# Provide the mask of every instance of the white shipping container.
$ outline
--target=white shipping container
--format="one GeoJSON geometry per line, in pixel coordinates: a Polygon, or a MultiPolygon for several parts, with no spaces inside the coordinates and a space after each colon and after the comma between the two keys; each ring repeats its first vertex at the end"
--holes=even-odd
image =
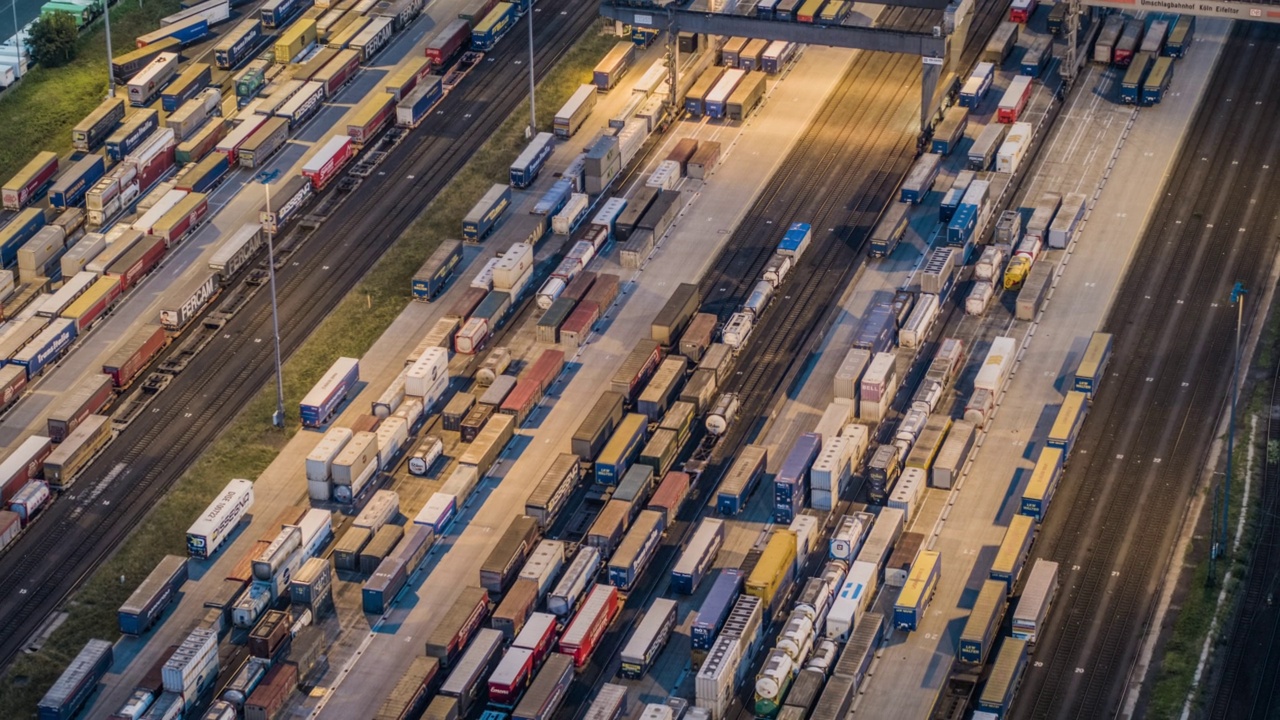
{"type": "MultiPolygon", "coordinates": [[[[246,479],[233,479],[213,501],[187,531],[188,550],[197,557],[209,557],[214,553],[253,504],[253,483],[246,479]]],[[[0,467],[0,477],[11,477],[13,473],[7,471],[12,462],[25,462],[21,453],[31,442],[48,442],[47,438],[32,437],[11,454],[0,467]]]]}
{"type": "Polygon", "coordinates": [[[846,354],[835,374],[833,379],[834,393],[837,398],[852,400],[857,400],[857,389],[867,365],[870,361],[871,355],[870,350],[859,348],[851,348],[846,354]]]}
{"type": "Polygon", "coordinates": [[[831,607],[826,620],[825,638],[843,641],[848,640],[855,627],[874,597],[877,587],[878,567],[871,563],[856,560],[852,565],[831,607]]]}
{"type": "Polygon", "coordinates": [[[376,492],[353,521],[352,526],[369,530],[371,535],[376,533],[385,525],[393,521],[399,513],[400,503],[398,493],[384,489],[376,492]]]}
{"type": "Polygon", "coordinates": [[[441,492],[455,496],[460,507],[465,504],[478,483],[479,477],[478,470],[474,466],[458,465],[441,488],[441,492]]]}
{"type": "Polygon", "coordinates": [[[189,192],[175,189],[169,191],[162,197],[136,221],[131,226],[144,234],[149,234],[153,226],[158,222],[186,196],[189,192]]]}
{"type": "Polygon", "coordinates": [[[851,398],[837,398],[828,405],[813,432],[818,435],[824,440],[838,436],[854,415],[854,404],[851,398]]]}
{"type": "Polygon", "coordinates": [[[408,443],[408,425],[403,418],[388,417],[380,423],[376,432],[378,447],[378,461],[379,467],[389,470],[393,460],[399,452],[408,443]]]}
{"type": "Polygon", "coordinates": [[[208,669],[211,661],[215,666],[218,660],[217,651],[218,639],[215,631],[203,628],[196,628],[190,632],[162,667],[162,681],[164,689],[169,692],[187,693],[193,689],[208,669]]]}
{"type": "Polygon", "coordinates": [[[579,193],[573,193],[562,209],[552,219],[552,229],[556,234],[569,235],[587,211],[589,203],[589,196],[579,193]]]}
{"type": "Polygon", "coordinates": [[[487,290],[493,290],[493,284],[494,268],[499,263],[499,258],[495,257],[489,259],[473,279],[469,286],[487,290]]]}
{"type": "Polygon", "coordinates": [[[997,152],[997,172],[1012,174],[1016,172],[1030,144],[1032,136],[1032,127],[1029,123],[1019,122],[1012,125],[1006,139],[997,152]]]}
{"type": "Polygon", "coordinates": [[[327,483],[330,479],[332,462],[351,439],[354,433],[350,428],[333,426],[329,429],[306,458],[306,474],[308,481],[321,482],[327,483]]]}
{"type": "Polygon", "coordinates": [[[532,270],[534,257],[533,248],[529,243],[515,243],[499,258],[492,268],[493,286],[496,290],[510,291],[520,285],[522,279],[532,270]]]}
{"type": "MultiPolygon", "coordinates": [[[[810,483],[813,490],[829,494],[831,498],[838,497],[842,489],[847,485],[850,475],[850,440],[837,436],[824,441],[822,449],[812,467],[810,474],[810,483]]],[[[822,507],[815,503],[814,508],[831,511],[832,507],[822,507]]]]}
{"type": "Polygon", "coordinates": [[[454,495],[443,492],[434,492],[421,510],[417,514],[414,519],[414,524],[425,525],[432,527],[437,535],[442,534],[457,511],[457,499],[454,495]]]}
{"type": "Polygon", "coordinates": [[[448,386],[449,379],[448,370],[448,350],[440,347],[426,348],[414,364],[409,367],[405,377],[405,391],[408,396],[420,398],[426,413],[440,398],[448,386]]]}
{"type": "Polygon", "coordinates": [[[994,395],[999,393],[1011,370],[1016,357],[1017,343],[1013,338],[1005,337],[997,337],[992,342],[982,366],[974,382],[975,390],[986,389],[994,395]]]}
{"type": "Polygon", "coordinates": [[[923,501],[928,479],[927,473],[923,468],[909,467],[903,470],[887,502],[888,507],[903,510],[905,521],[909,524],[923,501]]]}
{"type": "Polygon", "coordinates": [[[538,597],[541,598],[548,592],[563,566],[565,555],[565,544],[558,540],[544,539],[537,546],[520,572],[519,577],[533,581],[538,587],[538,597]]]}
{"type": "Polygon", "coordinates": [[[710,710],[713,718],[719,720],[725,717],[728,708],[732,703],[734,686],[738,670],[742,660],[739,638],[722,633],[717,638],[697,674],[695,680],[696,705],[710,710]]]}
{"type": "Polygon", "coordinates": [[[665,160],[659,164],[655,170],[646,181],[646,186],[660,189],[661,190],[673,190],[681,178],[680,165],[678,161],[672,160],[665,160]]]}
{"type": "Polygon", "coordinates": [[[813,550],[813,544],[819,536],[819,523],[817,517],[810,515],[800,515],[794,518],[788,529],[796,535],[796,544],[795,573],[796,577],[802,577],[804,568],[813,550]]]}
{"type": "Polygon", "coordinates": [[[378,460],[377,447],[377,436],[371,432],[360,432],[355,434],[334,459],[331,465],[332,480],[337,485],[354,486],[363,486],[364,481],[375,472],[378,460]]]}
{"type": "Polygon", "coordinates": [[[860,470],[866,458],[870,441],[870,429],[865,425],[858,423],[850,423],[842,429],[840,436],[849,441],[849,455],[851,472],[855,474],[860,470]]]}

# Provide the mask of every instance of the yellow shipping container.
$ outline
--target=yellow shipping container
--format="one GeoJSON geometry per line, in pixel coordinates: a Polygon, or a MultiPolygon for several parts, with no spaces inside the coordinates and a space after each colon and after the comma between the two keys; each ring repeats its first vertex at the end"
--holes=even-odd
{"type": "Polygon", "coordinates": [[[770,611],[776,600],[779,591],[788,585],[793,573],[796,555],[797,536],[795,532],[785,529],[775,529],[771,535],[763,553],[745,583],[745,593],[760,598],[764,604],[766,612],[770,611]]]}
{"type": "Polygon", "coordinates": [[[423,55],[409,57],[398,66],[386,77],[384,90],[394,96],[398,102],[404,98],[416,83],[418,76],[428,71],[427,67],[430,61],[423,55]]]}
{"type": "Polygon", "coordinates": [[[327,44],[329,48],[344,49],[351,41],[372,19],[352,11],[343,17],[352,17],[352,21],[339,29],[330,28],[330,36],[327,44]]]}
{"type": "Polygon", "coordinates": [[[83,330],[82,321],[86,315],[96,307],[106,298],[119,295],[120,279],[114,276],[102,276],[61,313],[61,317],[75,320],[79,329],[83,330]]]}
{"type": "Polygon", "coordinates": [[[316,23],[314,19],[300,19],[278,37],[274,47],[276,63],[287,64],[309,46],[317,41],[316,23]]]}

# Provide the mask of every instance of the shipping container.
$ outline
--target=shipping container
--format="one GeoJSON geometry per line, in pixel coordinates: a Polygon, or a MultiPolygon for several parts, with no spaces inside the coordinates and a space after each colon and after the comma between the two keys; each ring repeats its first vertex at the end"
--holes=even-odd
{"type": "Polygon", "coordinates": [[[608,581],[622,592],[628,592],[646,569],[661,541],[665,527],[665,515],[660,512],[646,510],[640,512],[607,564],[608,581]]]}
{"type": "Polygon", "coordinates": [[[645,416],[629,412],[617,423],[617,429],[602,450],[595,464],[595,479],[597,483],[608,484],[615,484],[619,481],[636,457],[645,441],[647,424],[645,416]]]}
{"type": "Polygon", "coordinates": [[[567,626],[559,641],[560,652],[571,657],[575,667],[585,667],[600,640],[617,614],[620,606],[617,588],[612,586],[596,584],[591,589],[578,612],[567,626]]]}
{"type": "Polygon", "coordinates": [[[577,132],[595,106],[597,89],[595,85],[581,85],[555,115],[553,122],[554,133],[558,137],[567,139],[577,132]]]}
{"type": "Polygon", "coordinates": [[[1029,516],[1019,514],[1012,517],[990,570],[990,578],[1005,583],[1010,594],[1015,587],[1030,550],[1035,534],[1035,520],[1029,516]]]}
{"type": "Polygon", "coordinates": [[[526,516],[518,516],[512,520],[494,548],[482,565],[479,573],[481,586],[496,596],[503,594],[519,574],[519,570],[532,550],[539,534],[537,522],[533,518],[526,516]]]}
{"type": "Polygon", "coordinates": [[[960,636],[958,654],[960,661],[967,664],[982,665],[986,660],[1000,628],[1006,607],[1007,586],[1002,582],[991,580],[984,581],[960,636]]]}
{"type": "Polygon", "coordinates": [[[563,619],[573,613],[587,588],[593,581],[601,562],[601,554],[598,548],[583,544],[579,549],[575,557],[547,599],[547,609],[563,619]]]}
{"type": "Polygon", "coordinates": [[[550,720],[556,716],[566,696],[574,677],[574,664],[568,656],[556,654],[549,657],[532,682],[524,698],[512,713],[511,720],[550,720]]]}
{"type": "Polygon", "coordinates": [[[677,604],[674,600],[659,598],[652,602],[642,618],[636,625],[636,629],[623,647],[620,654],[621,666],[619,673],[623,678],[636,679],[643,677],[664,647],[676,621],[677,604]]]}
{"type": "Polygon", "coordinates": [[[440,664],[437,658],[418,656],[413,659],[409,667],[397,682],[391,693],[383,702],[378,712],[374,716],[374,720],[408,720],[420,716],[425,709],[440,675],[440,664]]]}
{"type": "MultiPolygon", "coordinates": [[[[127,81],[126,85],[130,106],[143,107],[150,104],[177,75],[180,56],[175,52],[160,52],[127,81]]],[[[175,107],[166,110],[172,111],[175,107]]]]}
{"type": "Polygon", "coordinates": [[[453,666],[473,636],[490,613],[490,605],[487,592],[480,587],[465,587],[444,615],[441,621],[432,632],[426,643],[426,655],[438,659],[442,667],[447,668],[453,666]]]}
{"type": "Polygon", "coordinates": [[[38,703],[38,711],[41,718],[68,720],[77,715],[97,688],[98,683],[110,668],[113,661],[113,644],[104,640],[90,639],[71,661],[38,703]]]}
{"type": "Polygon", "coordinates": [[[98,413],[112,397],[112,380],[105,375],[99,374],[89,376],[64,393],[47,418],[48,433],[53,442],[60,443],[89,416],[98,413]]]}
{"type": "Polygon", "coordinates": [[[795,563],[797,552],[796,536],[793,531],[782,529],[775,529],[771,534],[760,559],[745,581],[744,592],[749,595],[760,598],[763,603],[766,614],[773,613],[786,596],[795,580],[795,563]]]}
{"type": "Polygon", "coordinates": [[[1083,392],[1069,391],[1066,395],[1059,409],[1046,441],[1048,447],[1061,449],[1063,453],[1063,465],[1067,463],[1084,422],[1088,409],[1088,398],[1083,392]]]}
{"type": "Polygon", "coordinates": [[[72,148],[82,152],[91,152],[97,149],[115,129],[125,116],[125,103],[123,98],[113,97],[105,100],[72,129],[72,148]]]}
{"type": "Polygon", "coordinates": [[[112,419],[103,415],[89,415],[44,459],[43,476],[51,487],[57,490],[65,490],[73,483],[77,476],[97,454],[113,437],[112,419]]]}
{"type": "Polygon", "coordinates": [[[726,473],[719,487],[717,497],[717,512],[728,515],[735,515],[743,511],[749,498],[763,473],[767,462],[767,455],[763,447],[747,446],[726,473]]]}
{"type": "Polygon", "coordinates": [[[1058,563],[1043,559],[1036,560],[1013,613],[1011,637],[1025,641],[1030,645],[1034,645],[1058,590],[1058,563]]]}
{"type": "Polygon", "coordinates": [[[305,427],[319,428],[326,424],[336,413],[338,407],[344,403],[349,393],[359,381],[359,366],[357,360],[350,358],[339,358],[301,402],[301,419],[305,427]]]}
{"type": "Polygon", "coordinates": [[[977,711],[989,714],[994,718],[1003,718],[1007,716],[1020,685],[1027,661],[1027,642],[1012,637],[1004,639],[993,663],[992,670],[976,703],[977,711]]]}
{"type": "Polygon", "coordinates": [[[897,628],[913,631],[918,628],[926,609],[932,598],[941,575],[941,566],[940,553],[933,551],[922,551],[918,557],[905,584],[894,605],[894,623],[897,628]]]}

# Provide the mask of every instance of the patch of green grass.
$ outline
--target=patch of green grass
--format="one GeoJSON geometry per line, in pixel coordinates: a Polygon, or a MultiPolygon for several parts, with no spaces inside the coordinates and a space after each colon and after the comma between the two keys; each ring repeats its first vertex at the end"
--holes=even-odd
{"type": "MultiPolygon", "coordinates": [[[[0,128],[4,128],[4,142],[0,144],[0,179],[9,179],[28,163],[38,150],[50,150],[63,155],[71,150],[71,129],[105,99],[108,86],[108,69],[104,23],[100,21],[81,37],[76,58],[67,65],[56,68],[35,67],[13,88],[0,97],[0,128]]],[[[114,7],[111,14],[113,51],[117,57],[135,49],[134,38],[158,28],[160,19],[180,9],[179,0],[148,0],[145,4],[125,0],[114,7]]],[[[117,86],[117,97],[125,92],[124,86],[117,86]]]]}
{"type": "MultiPolygon", "coordinates": [[[[276,403],[274,383],[263,389],[161,501],[118,551],[97,570],[67,605],[68,618],[40,652],[20,657],[0,683],[0,718],[32,717],[37,702],[88,638],[118,638],[116,610],[164,554],[185,554],[185,529],[231,477],[257,478],[299,428],[298,402],[338,356],[362,356],[410,301],[409,285],[413,274],[442,239],[458,236],[463,216],[492,182],[505,182],[511,162],[523,147],[528,105],[513,113],[458,174],[301,347],[284,364],[287,430],[275,430],[269,422],[276,403]]],[[[549,127],[555,111],[566,101],[616,39],[593,34],[580,40],[541,83],[538,90],[539,127],[549,127]]]]}
{"type": "MultiPolygon", "coordinates": [[[[1234,614],[1238,609],[1239,592],[1246,575],[1257,532],[1258,515],[1257,509],[1268,448],[1264,447],[1270,388],[1269,379],[1274,367],[1276,342],[1280,335],[1279,315],[1272,318],[1265,329],[1253,368],[1253,377],[1263,380],[1252,382],[1252,390],[1242,390],[1243,405],[1237,416],[1236,440],[1232,458],[1232,498],[1228,513],[1228,543],[1234,542],[1235,529],[1242,511],[1250,445],[1251,418],[1257,415],[1259,425],[1255,443],[1248,511],[1238,551],[1229,551],[1215,564],[1212,586],[1206,586],[1210,572],[1209,547],[1212,541],[1207,537],[1193,541],[1188,551],[1186,561],[1194,563],[1189,584],[1162,655],[1147,709],[1147,717],[1170,720],[1180,717],[1188,695],[1228,568],[1232,575],[1226,589],[1225,613],[1221,616],[1213,661],[1220,662],[1224,633],[1229,632],[1234,614]]],[[[1211,662],[1193,700],[1193,707],[1200,707],[1208,698],[1207,678],[1211,677],[1214,668],[1211,662]]],[[[1221,508],[1214,509],[1213,494],[1217,492],[1216,486],[1208,489],[1206,512],[1221,512],[1221,508]]]]}

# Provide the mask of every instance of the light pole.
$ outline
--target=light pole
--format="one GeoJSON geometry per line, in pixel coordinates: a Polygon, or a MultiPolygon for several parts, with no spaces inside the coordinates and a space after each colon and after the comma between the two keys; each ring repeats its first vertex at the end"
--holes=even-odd
{"type": "Polygon", "coordinates": [[[534,55],[534,35],[533,30],[534,0],[529,0],[528,19],[529,73],[530,99],[530,122],[528,135],[530,139],[537,133],[535,94],[536,87],[535,78],[534,55]]]}
{"type": "Polygon", "coordinates": [[[113,58],[111,40],[111,35],[109,19],[110,13],[110,0],[103,0],[104,4],[104,15],[106,42],[107,63],[109,87],[108,92],[108,98],[115,98],[115,83],[114,72],[112,62],[113,58]]]}
{"type": "Polygon", "coordinates": [[[1225,554],[1227,547],[1228,525],[1232,476],[1233,454],[1236,419],[1240,354],[1240,340],[1242,329],[1243,307],[1244,296],[1247,292],[1242,283],[1236,281],[1231,293],[1230,300],[1237,308],[1236,338],[1233,347],[1233,359],[1230,392],[1231,396],[1227,453],[1226,475],[1224,481],[1221,527],[1220,554],[1225,554]]]}
{"type": "Polygon", "coordinates": [[[18,15],[16,10],[17,0],[13,0],[11,6],[15,30],[15,41],[17,45],[18,59],[18,65],[16,69],[19,76],[23,75],[23,49],[24,41],[19,24],[18,15]]]}
{"type": "MultiPolygon", "coordinates": [[[[285,416],[282,370],[275,271],[274,266],[274,257],[273,238],[274,223],[270,223],[266,231],[268,250],[268,268],[271,299],[275,363],[277,386],[277,407],[272,419],[274,427],[283,429],[285,416]]],[[[266,212],[269,219],[271,213],[269,184],[264,181],[264,188],[266,196],[266,212]]]]}

